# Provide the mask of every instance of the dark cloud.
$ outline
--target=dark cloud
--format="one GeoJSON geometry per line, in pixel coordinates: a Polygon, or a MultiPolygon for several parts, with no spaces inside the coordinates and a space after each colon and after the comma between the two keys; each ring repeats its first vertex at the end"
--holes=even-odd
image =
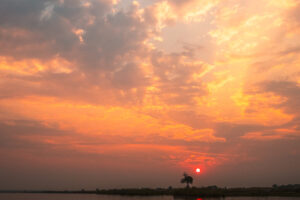
{"type": "Polygon", "coordinates": [[[48,2],[46,1],[7,1],[1,2],[2,13],[1,27],[2,31],[1,42],[3,42],[6,48],[2,48],[1,54],[28,57],[48,59],[55,55],[59,55],[71,60],[81,58],[80,61],[84,63],[84,67],[103,68],[110,66],[101,66],[99,60],[106,58],[111,59],[116,55],[124,53],[128,50],[137,47],[132,42],[139,43],[138,37],[144,38],[139,21],[135,17],[121,11],[115,14],[107,15],[110,10],[110,5],[102,1],[93,1],[89,8],[82,6],[82,2],[78,0],[73,1],[67,0],[62,3],[55,1],[48,2]],[[81,45],[79,40],[74,31],[77,29],[83,29],[84,33],[85,45],[81,45]],[[41,18],[43,12],[49,5],[53,6],[53,9],[47,18],[41,18]],[[97,66],[91,66],[90,60],[96,60],[99,62],[95,62],[97,66]],[[80,55],[88,55],[93,57],[77,57],[80,55]],[[130,32],[130,29],[135,29],[135,31],[130,32]],[[7,34],[12,32],[16,34],[7,34]]]}
{"type": "Polygon", "coordinates": [[[4,47],[0,51],[1,55],[22,59],[35,58],[43,61],[58,57],[68,61],[74,71],[69,74],[61,74],[49,72],[45,72],[29,77],[6,77],[9,82],[2,82],[2,98],[23,96],[36,94],[54,96],[68,96],[72,99],[76,98],[83,99],[87,98],[89,102],[101,103],[110,102],[114,104],[118,102],[141,102],[146,93],[145,88],[153,83],[152,75],[160,77],[157,83],[161,98],[164,102],[172,104],[194,104],[194,98],[207,94],[205,86],[197,80],[192,81],[192,74],[202,70],[202,65],[186,62],[182,55],[162,55],[149,48],[145,43],[148,38],[156,34],[155,25],[156,21],[150,16],[152,12],[138,13],[138,6],[131,6],[128,11],[120,10],[115,13],[111,12],[112,5],[107,1],[91,1],[90,6],[85,7],[80,0],[73,1],[68,0],[64,1],[41,1],[37,3],[33,1],[4,1],[1,14],[6,17],[0,22],[0,45],[4,47]],[[147,74],[141,65],[141,61],[151,55],[154,72],[147,74]],[[91,88],[88,91],[80,88],[91,88]],[[135,88],[135,92],[130,91],[135,88]],[[11,13],[18,13],[17,15],[11,13]]]}
{"type": "Polygon", "coordinates": [[[59,57],[70,62],[74,73],[68,74],[61,74],[49,72],[40,73],[36,76],[20,77],[6,77],[9,82],[2,82],[2,97],[17,96],[36,94],[54,96],[59,96],[67,94],[71,97],[75,95],[87,98],[91,101],[101,103],[110,102],[114,105],[115,99],[125,100],[129,97],[129,101],[140,101],[144,94],[145,87],[150,83],[141,66],[135,61],[144,58],[149,49],[144,43],[154,32],[151,27],[152,23],[142,20],[143,16],[139,15],[137,7],[133,6],[127,11],[120,10],[115,13],[111,12],[112,4],[108,1],[91,1],[90,6],[83,6],[82,1],[77,0],[53,1],[13,1],[1,1],[0,38],[1,56],[9,56],[15,59],[28,59],[32,58],[44,61],[59,57]],[[131,88],[137,88],[138,92],[131,94],[131,88]],[[91,91],[80,90],[88,85],[91,91]],[[41,80],[41,84],[35,84],[41,80]]]}
{"type": "Polygon", "coordinates": [[[130,51],[136,51],[143,47],[145,48],[142,43],[149,35],[149,25],[145,22],[141,21],[134,9],[127,12],[123,11],[119,11],[113,15],[111,12],[111,5],[106,1],[92,1],[89,7],[82,6],[82,2],[78,0],[73,1],[67,0],[62,3],[58,1],[38,1],[13,1],[1,1],[1,13],[2,17],[0,23],[1,37],[0,41],[5,48],[1,48],[1,54],[15,57],[26,58],[50,59],[54,56],[58,55],[68,60],[77,62],[81,68],[104,69],[113,70],[117,65],[113,62],[116,58],[130,53],[130,51]],[[43,12],[48,6],[53,6],[49,14],[43,18],[43,12]],[[81,34],[84,41],[82,44],[76,34],[76,30],[82,30],[81,34]]]}
{"type": "MultiPolygon", "coordinates": [[[[69,51],[72,49],[73,45],[77,43],[77,38],[72,32],[72,23],[58,14],[55,13],[56,5],[60,5],[57,0],[50,3],[54,6],[52,15],[46,20],[41,20],[40,17],[43,11],[47,5],[47,1],[14,1],[5,1],[1,2],[1,15],[2,15],[0,24],[1,34],[1,45],[6,48],[1,48],[0,54],[3,55],[12,56],[17,59],[28,58],[50,59],[54,56],[64,51],[69,51]]],[[[79,4],[79,1],[74,1],[74,4],[79,4]]]]}
{"type": "MultiPolygon", "coordinates": [[[[293,127],[297,130],[299,131],[300,129],[300,116],[299,112],[300,108],[300,100],[299,102],[300,96],[300,87],[298,83],[297,82],[287,81],[273,81],[269,82],[266,82],[262,84],[262,90],[267,92],[271,92],[282,97],[286,98],[286,100],[278,105],[276,106],[284,110],[285,112],[293,115],[293,119],[289,122],[283,125],[282,127],[285,128],[293,127]]],[[[300,132],[299,135],[300,137],[300,132]]]]}
{"type": "Polygon", "coordinates": [[[300,96],[300,88],[298,84],[299,83],[288,81],[270,81],[272,82],[267,82],[262,84],[262,90],[266,92],[271,92],[282,97],[288,98],[287,99],[287,100],[279,105],[279,106],[283,108],[286,112],[298,115],[298,111],[300,110],[300,100],[299,102],[300,96]]]}
{"type": "Polygon", "coordinates": [[[46,148],[50,148],[52,146],[39,141],[33,141],[29,139],[32,137],[50,138],[53,137],[66,136],[71,134],[71,132],[62,131],[57,128],[53,128],[45,125],[40,122],[36,121],[14,120],[10,120],[8,121],[4,121],[0,122],[0,148],[24,149],[34,150],[34,152],[38,152],[46,148]]]}
{"type": "Polygon", "coordinates": [[[225,123],[217,123],[216,126],[216,135],[219,136],[224,137],[229,141],[240,139],[240,137],[244,135],[249,132],[263,131],[268,129],[271,127],[266,127],[262,125],[254,124],[243,124],[225,123]]]}

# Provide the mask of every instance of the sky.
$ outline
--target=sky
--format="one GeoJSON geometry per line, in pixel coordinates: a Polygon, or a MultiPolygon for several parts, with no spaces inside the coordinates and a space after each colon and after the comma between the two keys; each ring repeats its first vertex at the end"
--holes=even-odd
{"type": "Polygon", "coordinates": [[[300,175],[300,2],[295,0],[124,0],[0,0],[0,189],[79,189],[149,187],[184,187],[179,183],[184,171],[194,176],[194,186],[213,185],[233,187],[242,186],[270,186],[274,184],[299,184],[300,175]],[[198,176],[194,171],[197,166],[202,169],[198,176]]]}

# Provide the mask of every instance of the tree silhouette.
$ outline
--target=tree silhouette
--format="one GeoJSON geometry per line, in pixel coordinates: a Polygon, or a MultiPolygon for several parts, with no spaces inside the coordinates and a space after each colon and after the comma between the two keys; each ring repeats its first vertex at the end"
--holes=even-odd
{"type": "Polygon", "coordinates": [[[181,179],[181,183],[186,183],[187,184],[186,187],[187,188],[191,187],[190,186],[193,182],[193,178],[186,173],[184,173],[183,176],[185,176],[181,179]]]}

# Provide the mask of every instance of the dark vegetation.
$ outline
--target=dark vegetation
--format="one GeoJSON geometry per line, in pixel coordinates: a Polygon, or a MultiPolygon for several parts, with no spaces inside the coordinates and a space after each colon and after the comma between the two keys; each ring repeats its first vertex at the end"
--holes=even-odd
{"type": "Polygon", "coordinates": [[[69,191],[7,191],[0,191],[2,193],[6,192],[13,193],[64,193],[69,194],[73,193],[84,194],[96,194],[115,195],[144,196],[167,195],[172,195],[175,197],[211,197],[248,196],[300,196],[300,184],[294,185],[282,185],[278,186],[273,184],[273,187],[262,187],[240,188],[222,188],[215,186],[202,187],[176,188],[168,187],[170,188],[161,188],[153,189],[145,188],[119,189],[99,190],[99,189],[91,191],[87,190],[69,191]]]}
{"type": "Polygon", "coordinates": [[[240,188],[220,188],[216,186],[201,187],[199,188],[195,187],[189,188],[172,188],[164,189],[160,188],[154,189],[143,188],[139,189],[123,189],[103,190],[99,190],[97,194],[124,195],[168,195],[190,197],[215,197],[238,196],[300,196],[300,184],[295,185],[283,185],[274,187],[262,187],[240,188]]]}

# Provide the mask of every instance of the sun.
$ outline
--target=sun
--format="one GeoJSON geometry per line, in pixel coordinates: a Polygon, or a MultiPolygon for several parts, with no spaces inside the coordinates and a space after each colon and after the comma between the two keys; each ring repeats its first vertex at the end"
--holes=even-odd
{"type": "Polygon", "coordinates": [[[200,168],[196,168],[195,172],[196,170],[196,173],[200,173],[201,172],[200,168]]]}

